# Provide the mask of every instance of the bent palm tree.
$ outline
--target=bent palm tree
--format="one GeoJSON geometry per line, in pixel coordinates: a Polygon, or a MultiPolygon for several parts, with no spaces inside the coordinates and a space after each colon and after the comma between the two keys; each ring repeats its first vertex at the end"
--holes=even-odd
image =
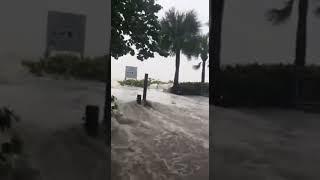
{"type": "Polygon", "coordinates": [[[208,35],[202,35],[200,36],[199,51],[200,57],[202,61],[197,65],[195,65],[192,67],[196,70],[200,69],[200,68],[202,64],[202,69],[201,82],[204,83],[205,81],[205,71],[207,59],[208,59],[209,47],[208,35]]]}
{"type": "Polygon", "coordinates": [[[176,66],[175,73],[174,77],[173,90],[177,90],[179,79],[180,57],[181,53],[185,54],[189,60],[190,59],[197,56],[197,47],[198,47],[197,43],[198,35],[200,27],[200,22],[198,21],[196,13],[193,11],[189,11],[185,13],[178,12],[173,8],[166,13],[164,18],[160,22],[161,28],[160,43],[160,48],[165,51],[169,53],[173,56],[174,54],[176,57],[176,66]]]}

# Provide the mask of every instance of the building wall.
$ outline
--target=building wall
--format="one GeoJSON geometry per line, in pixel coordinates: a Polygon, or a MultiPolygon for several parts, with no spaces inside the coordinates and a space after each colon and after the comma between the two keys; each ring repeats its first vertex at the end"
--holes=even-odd
{"type": "Polygon", "coordinates": [[[46,38],[47,14],[49,10],[59,11],[86,15],[86,29],[85,52],[85,56],[90,56],[105,55],[107,48],[107,31],[108,33],[107,25],[110,24],[110,11],[110,0],[32,0],[1,0],[0,5],[0,20],[1,24],[0,29],[0,59],[13,57],[18,58],[30,58],[42,56],[45,50],[46,38]]]}

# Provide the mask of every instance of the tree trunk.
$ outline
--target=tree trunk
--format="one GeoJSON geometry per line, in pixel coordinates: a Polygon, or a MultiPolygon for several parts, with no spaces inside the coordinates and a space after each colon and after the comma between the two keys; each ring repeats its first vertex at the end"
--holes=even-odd
{"type": "Polygon", "coordinates": [[[209,58],[211,58],[209,64],[212,64],[212,66],[209,65],[210,69],[210,81],[213,83],[210,83],[210,92],[213,92],[213,95],[210,96],[209,101],[212,106],[215,102],[215,101],[219,100],[220,94],[220,82],[219,78],[220,68],[220,60],[221,42],[222,26],[223,18],[224,4],[224,0],[212,0],[211,6],[212,10],[210,14],[210,26],[209,35],[210,33],[209,40],[209,47],[210,51],[209,54],[209,58]]]}
{"type": "Polygon", "coordinates": [[[202,64],[202,70],[201,83],[204,83],[205,81],[205,71],[206,65],[206,61],[203,61],[202,64]]]}
{"type": "Polygon", "coordinates": [[[295,88],[294,86],[295,92],[295,104],[300,103],[301,99],[302,83],[303,78],[301,72],[306,63],[306,58],[307,38],[307,24],[308,10],[308,6],[309,0],[300,0],[299,3],[298,19],[296,37],[295,61],[295,88]]]}
{"type": "Polygon", "coordinates": [[[308,8],[308,4],[309,0],[300,0],[299,3],[298,22],[297,26],[298,24],[296,35],[296,41],[295,60],[295,65],[298,66],[304,66],[306,62],[306,51],[307,31],[307,24],[308,8]]]}
{"type": "Polygon", "coordinates": [[[177,50],[176,53],[176,66],[174,80],[173,86],[174,90],[177,90],[179,81],[179,76],[180,60],[180,52],[181,54],[180,50],[177,50]]]}

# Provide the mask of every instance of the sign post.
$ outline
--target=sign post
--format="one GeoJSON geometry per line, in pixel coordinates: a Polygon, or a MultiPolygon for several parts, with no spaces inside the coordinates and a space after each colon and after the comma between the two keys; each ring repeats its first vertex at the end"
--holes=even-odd
{"type": "Polygon", "coordinates": [[[51,51],[62,51],[75,52],[79,53],[80,57],[83,58],[85,45],[85,39],[86,19],[86,15],[68,13],[55,11],[48,11],[47,37],[46,48],[45,56],[47,57],[51,55],[51,51]]]}
{"type": "Polygon", "coordinates": [[[129,79],[127,78],[134,79],[136,80],[137,78],[137,67],[130,66],[126,66],[125,75],[125,80],[129,79]]]}

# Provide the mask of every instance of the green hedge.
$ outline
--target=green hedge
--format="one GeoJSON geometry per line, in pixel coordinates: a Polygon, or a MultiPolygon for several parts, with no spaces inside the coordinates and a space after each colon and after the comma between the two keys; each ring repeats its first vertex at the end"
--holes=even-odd
{"type": "MultiPolygon", "coordinates": [[[[126,79],[128,80],[118,81],[121,86],[128,86],[139,87],[143,88],[144,86],[144,80],[126,79]]],[[[156,80],[149,78],[148,82],[148,86],[150,86],[152,84],[164,84],[166,83],[158,80],[156,80]]]]}
{"type": "MultiPolygon", "coordinates": [[[[129,80],[118,81],[121,86],[127,86],[140,87],[144,87],[144,80],[140,80],[128,79],[129,80]]],[[[148,81],[148,86],[150,85],[150,81],[148,81]]]]}
{"type": "Polygon", "coordinates": [[[183,83],[179,83],[179,85],[177,89],[176,90],[170,89],[170,93],[171,92],[175,94],[184,95],[194,95],[205,96],[209,96],[209,83],[193,82],[181,82],[183,83]]]}
{"type": "MultiPolygon", "coordinates": [[[[222,97],[221,101],[217,101],[217,105],[230,106],[291,106],[294,104],[295,82],[295,67],[291,65],[265,65],[252,64],[248,65],[243,65],[229,66],[222,68],[220,76],[221,83],[220,88],[222,97]]],[[[320,67],[316,66],[308,66],[298,71],[301,77],[309,77],[308,84],[307,81],[301,81],[306,83],[302,84],[303,96],[310,98],[305,100],[315,101],[320,100],[319,93],[315,93],[315,89],[320,90],[320,67]],[[314,92],[311,96],[309,92],[314,92]]]]}
{"type": "Polygon", "coordinates": [[[44,59],[39,59],[41,60],[36,62],[32,61],[22,61],[22,65],[29,69],[30,72],[38,76],[42,76],[44,74],[53,74],[82,79],[90,80],[105,81],[106,77],[105,67],[105,61],[104,57],[87,58],[81,59],[75,56],[69,55],[59,55],[51,57],[44,59]]]}

